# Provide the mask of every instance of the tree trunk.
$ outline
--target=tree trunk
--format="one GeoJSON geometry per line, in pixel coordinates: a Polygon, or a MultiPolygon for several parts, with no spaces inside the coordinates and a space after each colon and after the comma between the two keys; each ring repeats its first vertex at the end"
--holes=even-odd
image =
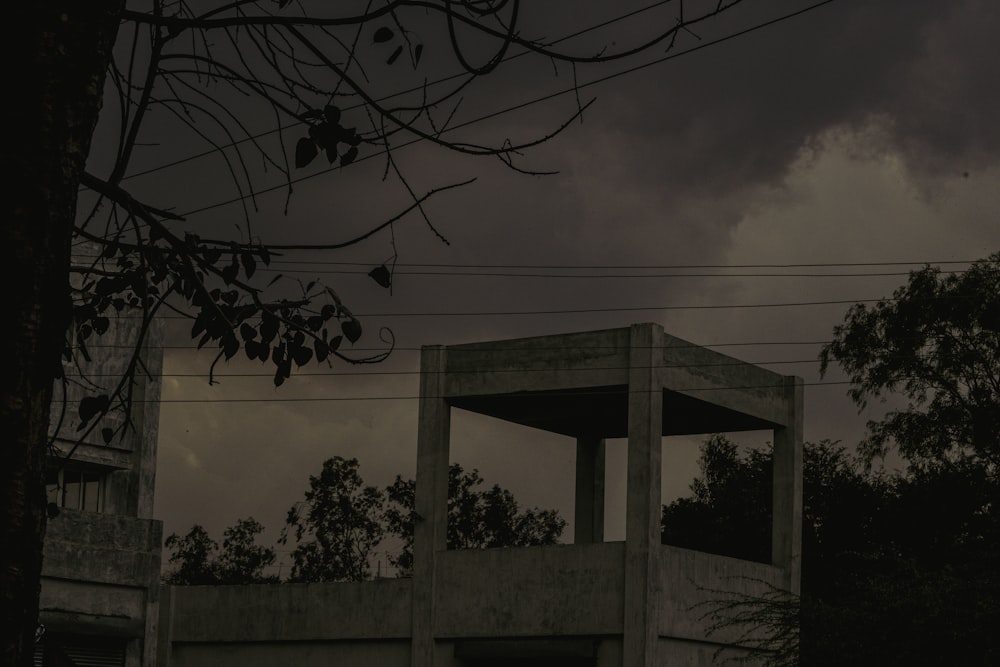
{"type": "Polygon", "coordinates": [[[32,0],[11,5],[4,26],[8,54],[6,118],[3,164],[10,169],[0,234],[0,251],[10,283],[4,297],[6,326],[0,327],[0,418],[0,575],[0,664],[30,666],[38,614],[43,539],[46,521],[45,472],[50,401],[71,314],[68,272],[78,186],[101,105],[103,84],[118,26],[122,0],[32,0]]]}

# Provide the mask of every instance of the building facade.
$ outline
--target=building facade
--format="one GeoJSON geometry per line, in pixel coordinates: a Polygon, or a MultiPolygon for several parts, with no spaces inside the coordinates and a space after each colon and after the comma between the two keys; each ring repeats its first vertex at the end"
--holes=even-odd
{"type": "Polygon", "coordinates": [[[544,665],[615,667],[716,664],[728,658],[754,659],[756,648],[745,626],[716,627],[703,610],[718,600],[798,593],[801,532],[802,438],[802,383],[798,378],[776,374],[665,334],[659,325],[643,324],[619,329],[422,349],[413,578],[353,583],[168,588],[162,596],[159,665],[175,667],[206,665],[379,665],[405,667],[544,665]],[[564,435],[577,441],[574,545],[458,551],[446,549],[450,410],[463,409],[564,435]],[[773,431],[774,465],[771,563],[758,563],[661,545],[661,442],[664,436],[763,429],[773,431]],[[604,542],[605,439],[627,438],[626,540],[604,542]]]}
{"type": "Polygon", "coordinates": [[[85,396],[111,394],[131,360],[139,332],[139,317],[129,317],[126,309],[120,318],[112,318],[106,333],[87,339],[89,359],[65,368],[67,382],[56,384],[51,431],[54,438],[47,483],[50,514],[44,543],[40,612],[40,641],[36,644],[35,664],[137,667],[155,663],[162,523],[152,519],[163,339],[158,327],[153,325],[137,355],[139,361],[128,410],[114,404],[106,417],[89,432],[79,429],[78,403],[85,396]]]}

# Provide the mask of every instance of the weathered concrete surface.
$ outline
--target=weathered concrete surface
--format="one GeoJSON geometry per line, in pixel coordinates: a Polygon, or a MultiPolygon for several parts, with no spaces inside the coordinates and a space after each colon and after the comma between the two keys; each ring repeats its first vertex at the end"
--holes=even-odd
{"type": "Polygon", "coordinates": [[[590,635],[614,635],[622,633],[623,599],[621,583],[624,577],[624,543],[618,542],[581,545],[561,545],[545,547],[451,551],[438,553],[438,585],[435,597],[436,612],[434,633],[435,637],[519,637],[590,635]]]}
{"type": "Polygon", "coordinates": [[[803,385],[800,378],[787,377],[784,385],[786,416],[783,427],[774,429],[773,452],[772,530],[772,562],[784,570],[782,587],[796,594],[800,592],[801,568],[803,465],[803,385]]]}
{"type": "Polygon", "coordinates": [[[606,444],[604,438],[580,437],[577,440],[575,470],[576,468],[574,518],[574,543],[579,544],[604,542],[604,519],[606,460],[606,444]]]}
{"type": "Polygon", "coordinates": [[[447,513],[450,435],[450,407],[444,397],[447,356],[442,346],[429,346],[422,349],[417,451],[417,483],[415,489],[414,506],[417,517],[414,527],[411,626],[411,667],[433,667],[435,660],[434,629],[437,613],[435,591],[438,585],[437,558],[447,547],[447,513]]]}
{"type": "Polygon", "coordinates": [[[717,645],[738,641],[738,633],[731,629],[709,634],[712,622],[707,615],[717,603],[732,599],[733,595],[762,595],[774,589],[783,588],[783,569],[771,565],[684,549],[667,545],[660,545],[658,556],[660,576],[657,592],[660,612],[658,628],[659,635],[683,640],[706,641],[717,645]]]}
{"type": "Polygon", "coordinates": [[[447,347],[447,376],[445,390],[447,397],[505,394],[528,390],[539,391],[624,385],[628,382],[628,328],[452,346],[447,347]]]}
{"type": "Polygon", "coordinates": [[[333,641],[325,642],[304,641],[284,643],[265,643],[187,644],[183,643],[175,645],[170,663],[171,667],[190,667],[210,665],[214,667],[329,667],[333,666],[354,667],[406,667],[410,660],[410,646],[408,641],[380,641],[376,642],[354,641],[333,641]]]}
{"type": "Polygon", "coordinates": [[[410,579],[384,579],[369,582],[343,583],[283,584],[232,586],[175,586],[166,588],[161,607],[161,623],[168,626],[174,643],[221,642],[271,642],[355,639],[406,639],[410,637],[410,579]]]}
{"type": "Polygon", "coordinates": [[[623,659],[624,665],[659,665],[657,629],[658,603],[656,593],[659,577],[657,549],[660,543],[662,432],[663,428],[662,389],[655,361],[663,342],[663,329],[648,324],[632,326],[630,332],[626,512],[623,659]]]}
{"type": "Polygon", "coordinates": [[[417,463],[414,579],[394,583],[332,584],[308,586],[174,589],[164,600],[163,665],[349,664],[459,667],[488,657],[530,664],[579,664],[580,659],[602,667],[700,666],[750,654],[739,645],[741,629],[710,632],[710,605],[727,597],[797,589],[801,512],[801,383],[668,336],[655,324],[641,324],[629,328],[448,347],[423,348],[417,463]],[[577,438],[577,545],[458,552],[446,550],[450,410],[454,406],[577,438]],[[775,502],[773,516],[773,564],[755,563],[659,545],[662,435],[763,428],[775,431],[775,502]],[[602,543],[603,438],[628,436],[626,542],[602,543]]]}
{"type": "MultiPolygon", "coordinates": [[[[116,428],[124,423],[127,415],[117,406],[82,443],[77,444],[77,405],[82,396],[110,393],[131,358],[130,349],[139,337],[137,313],[124,311],[121,317],[112,317],[109,329],[90,350],[92,360],[66,371],[70,374],[92,374],[95,386],[82,387],[79,383],[70,383],[66,398],[66,416],[54,445],[59,456],[53,458],[55,466],[101,474],[103,491],[100,514],[62,508],[57,516],[49,520],[44,547],[40,620],[49,632],[128,640],[125,645],[126,667],[155,664],[162,523],[152,520],[162,358],[162,326],[155,321],[150,327],[140,354],[141,368],[132,387],[131,426],[106,445],[100,434],[103,427],[116,428]]],[[[54,434],[59,422],[58,408],[49,431],[54,434]]],[[[57,387],[56,396],[64,395],[57,387]]]]}
{"type": "Polygon", "coordinates": [[[150,589],[154,602],[158,585],[162,531],[162,522],[131,517],[62,509],[57,516],[49,520],[43,552],[45,567],[43,573],[44,578],[56,578],[150,589]]]}

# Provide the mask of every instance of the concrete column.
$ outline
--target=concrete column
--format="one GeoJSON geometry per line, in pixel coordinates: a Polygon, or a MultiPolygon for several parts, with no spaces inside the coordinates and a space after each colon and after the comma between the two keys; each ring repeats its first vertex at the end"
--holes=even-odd
{"type": "Polygon", "coordinates": [[[784,379],[784,401],[787,416],[785,426],[774,430],[773,461],[772,550],[772,564],[784,568],[785,573],[784,582],[786,589],[798,594],[800,590],[801,556],[803,448],[803,387],[801,378],[787,375],[784,379]]]}
{"type": "Polygon", "coordinates": [[[175,586],[164,584],[159,594],[158,626],[156,630],[156,641],[155,645],[156,655],[156,660],[152,663],[161,667],[170,667],[172,655],[175,586]]]}
{"type": "Polygon", "coordinates": [[[426,346],[422,349],[415,499],[415,509],[417,516],[414,527],[411,629],[411,667],[433,667],[435,663],[434,648],[434,595],[436,583],[436,553],[447,548],[447,509],[450,421],[450,408],[444,398],[445,388],[446,352],[443,346],[426,346]]]}
{"type": "Polygon", "coordinates": [[[663,330],[659,326],[651,324],[632,325],[630,339],[626,523],[623,656],[623,667],[652,667],[657,664],[658,630],[657,597],[660,536],[661,499],[662,384],[658,367],[662,365],[663,330]]]}
{"type": "Polygon", "coordinates": [[[576,456],[576,481],[574,527],[574,543],[578,544],[602,542],[604,538],[604,510],[605,466],[606,456],[604,439],[589,437],[578,437],[577,441],[576,456]]]}

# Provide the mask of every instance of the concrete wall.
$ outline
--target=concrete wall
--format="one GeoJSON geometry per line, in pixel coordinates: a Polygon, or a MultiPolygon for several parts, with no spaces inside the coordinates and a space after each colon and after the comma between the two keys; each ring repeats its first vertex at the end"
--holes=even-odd
{"type": "Polygon", "coordinates": [[[666,335],[658,325],[643,324],[621,329],[447,347],[427,346],[422,352],[416,484],[413,579],[391,582],[172,589],[163,599],[160,666],[302,664],[408,665],[412,667],[498,666],[502,664],[600,667],[716,664],[721,659],[755,657],[744,644],[755,639],[741,627],[715,628],[711,612],[726,601],[797,589],[801,514],[801,381],[766,371],[666,335]],[[446,550],[450,409],[460,408],[575,437],[584,463],[577,465],[578,507],[588,508],[589,523],[578,544],[545,547],[455,551],[446,550]],[[662,435],[761,428],[774,430],[775,452],[772,564],[749,562],[660,545],[662,435]],[[603,525],[596,509],[603,487],[603,438],[627,435],[626,542],[602,543],[603,525]]]}
{"type": "Polygon", "coordinates": [[[44,562],[40,603],[40,620],[47,632],[116,638],[128,641],[128,665],[152,664],[156,642],[162,526],[160,522],[131,517],[91,513],[64,509],[49,522],[44,547],[44,562]]]}
{"type": "MultiPolygon", "coordinates": [[[[476,656],[487,655],[526,659],[551,652],[557,658],[579,654],[578,645],[591,646],[587,664],[612,667],[622,665],[624,542],[439,552],[436,560],[438,587],[435,597],[435,667],[486,664],[476,656]]],[[[159,654],[159,667],[299,665],[322,664],[389,666],[410,665],[410,608],[412,579],[398,579],[355,583],[283,584],[244,586],[167,587],[161,596],[159,654]]],[[[657,651],[674,665],[716,665],[720,656],[750,656],[749,651],[726,644],[739,641],[737,628],[706,638],[711,621],[706,618],[708,605],[731,594],[755,594],[781,584],[782,570],[774,566],[665,546],[657,552],[660,588],[655,591],[659,614],[657,651]]]]}
{"type": "Polygon", "coordinates": [[[119,318],[110,314],[111,324],[107,333],[87,339],[90,360],[81,359],[66,368],[68,386],[57,383],[50,434],[55,437],[52,467],[101,474],[102,493],[98,513],[63,508],[49,521],[44,545],[40,620],[50,637],[68,645],[82,637],[120,646],[124,642],[128,667],[155,663],[162,523],[152,520],[162,361],[162,326],[156,321],[149,326],[139,356],[140,361],[132,387],[132,401],[128,415],[117,406],[79,443],[77,408],[81,397],[111,393],[129,364],[141,330],[137,311],[124,310],[119,318]],[[105,427],[117,429],[128,417],[131,425],[106,444],[100,432],[105,427]]]}

